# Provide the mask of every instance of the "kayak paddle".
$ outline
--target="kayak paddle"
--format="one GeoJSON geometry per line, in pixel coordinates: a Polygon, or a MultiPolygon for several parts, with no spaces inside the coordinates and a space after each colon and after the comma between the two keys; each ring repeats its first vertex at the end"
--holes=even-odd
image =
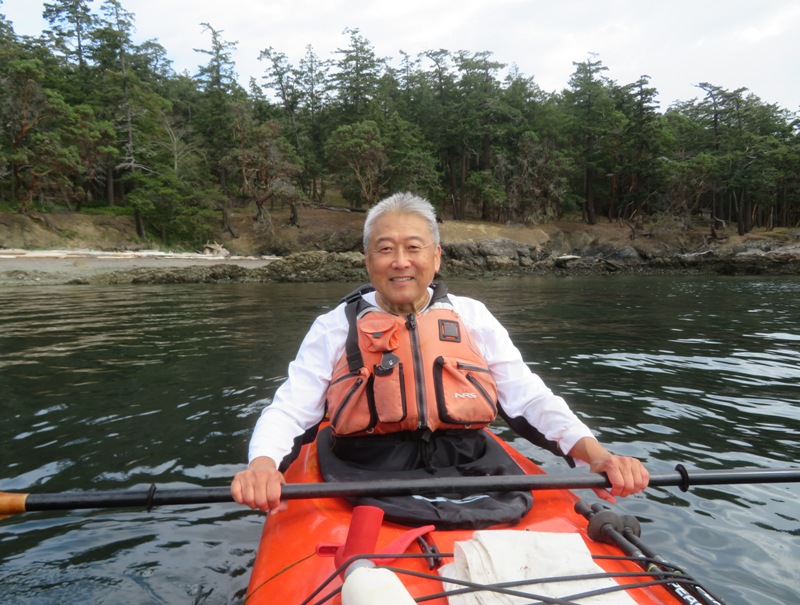
{"type": "MultiPolygon", "coordinates": [[[[373,497],[514,491],[598,488],[611,487],[605,475],[596,473],[558,475],[519,475],[456,477],[436,477],[406,480],[360,481],[329,483],[298,483],[283,485],[282,499],[373,497]]],[[[0,492],[0,518],[24,512],[97,508],[144,507],[149,511],[153,506],[203,504],[233,502],[229,486],[192,488],[160,489],[153,484],[148,489],[30,494],[0,492]]],[[[649,487],[663,487],[674,486],[686,491],[692,486],[800,482],[800,469],[751,469],[708,471],[689,471],[679,464],[674,472],[651,474],[649,487]]]]}

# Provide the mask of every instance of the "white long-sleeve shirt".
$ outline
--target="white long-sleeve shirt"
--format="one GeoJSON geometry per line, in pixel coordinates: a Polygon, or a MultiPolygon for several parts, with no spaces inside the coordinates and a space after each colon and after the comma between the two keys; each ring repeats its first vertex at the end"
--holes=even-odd
{"type": "MultiPolygon", "coordinates": [[[[265,455],[279,464],[292,450],[295,440],[324,418],[326,393],[335,364],[343,354],[348,330],[348,324],[343,303],[331,311],[318,317],[303,340],[296,358],[289,365],[288,378],[278,389],[271,404],[264,409],[257,422],[250,442],[249,460],[265,455]]],[[[524,362],[520,352],[512,342],[506,330],[480,301],[447,293],[448,297],[483,355],[497,385],[499,402],[509,417],[522,417],[550,440],[557,442],[562,452],[569,452],[581,438],[593,436],[590,430],[569,408],[563,398],[556,396],[524,362]]],[[[369,303],[375,304],[375,291],[364,296],[369,303]]]]}

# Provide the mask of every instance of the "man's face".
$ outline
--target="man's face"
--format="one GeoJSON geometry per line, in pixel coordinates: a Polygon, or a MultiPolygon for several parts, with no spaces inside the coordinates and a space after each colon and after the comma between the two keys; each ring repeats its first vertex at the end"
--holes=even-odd
{"type": "Polygon", "coordinates": [[[386,310],[398,314],[405,314],[417,312],[422,309],[428,300],[427,290],[440,266],[441,247],[435,244],[427,224],[424,219],[415,214],[399,213],[390,213],[382,216],[375,222],[368,247],[365,251],[366,267],[371,282],[377,291],[379,305],[386,310]]]}

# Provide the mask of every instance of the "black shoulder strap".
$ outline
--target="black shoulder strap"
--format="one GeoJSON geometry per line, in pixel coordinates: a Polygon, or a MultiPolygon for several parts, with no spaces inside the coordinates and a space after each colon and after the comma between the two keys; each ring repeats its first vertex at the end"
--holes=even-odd
{"type": "Polygon", "coordinates": [[[350,372],[354,372],[360,369],[364,364],[358,341],[357,320],[363,299],[363,295],[374,290],[372,284],[367,283],[354,290],[341,299],[340,303],[346,303],[345,312],[348,322],[348,335],[346,339],[345,348],[348,364],[348,368],[350,372]]]}
{"type": "Polygon", "coordinates": [[[348,334],[346,339],[345,348],[349,371],[354,372],[358,370],[364,366],[363,358],[358,341],[358,336],[357,321],[359,310],[359,304],[361,297],[359,293],[358,297],[347,302],[345,309],[345,313],[348,321],[348,334]]]}
{"type": "MultiPolygon", "coordinates": [[[[345,312],[348,322],[348,334],[346,339],[345,348],[349,371],[354,372],[363,367],[364,363],[358,340],[357,318],[364,307],[362,295],[375,290],[371,284],[365,284],[345,296],[341,301],[346,303],[345,312]]],[[[447,299],[447,287],[443,282],[433,283],[433,293],[430,304],[447,299]]]]}
{"type": "Polygon", "coordinates": [[[447,299],[448,290],[446,286],[443,282],[436,282],[432,284],[433,292],[430,303],[432,305],[440,301],[448,300],[447,299]]]}
{"type": "Polygon", "coordinates": [[[374,286],[369,283],[360,286],[356,289],[349,293],[345,296],[338,302],[342,303],[344,302],[348,303],[356,301],[360,298],[365,294],[375,290],[374,286]]]}

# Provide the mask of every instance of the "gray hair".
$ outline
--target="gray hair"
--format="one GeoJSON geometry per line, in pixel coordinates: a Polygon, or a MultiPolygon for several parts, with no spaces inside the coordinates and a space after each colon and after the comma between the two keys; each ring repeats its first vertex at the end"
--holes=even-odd
{"type": "Polygon", "coordinates": [[[423,198],[408,192],[400,192],[385,198],[368,210],[363,231],[363,245],[366,253],[375,223],[383,215],[392,213],[403,214],[413,214],[423,219],[427,224],[435,245],[440,245],[440,236],[435,211],[430,202],[423,198]]]}

